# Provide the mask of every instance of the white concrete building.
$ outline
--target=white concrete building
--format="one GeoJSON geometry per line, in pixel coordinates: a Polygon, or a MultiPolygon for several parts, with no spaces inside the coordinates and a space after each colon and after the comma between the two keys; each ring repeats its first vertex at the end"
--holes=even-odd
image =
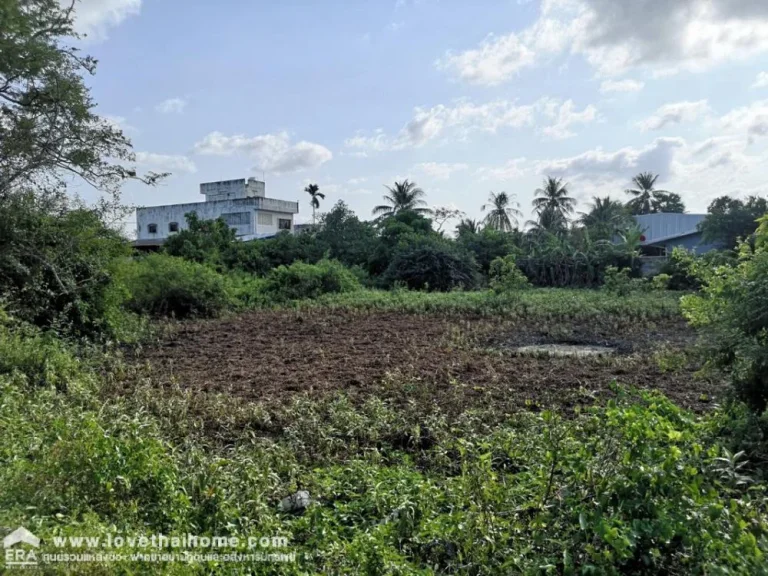
{"type": "Polygon", "coordinates": [[[158,246],[171,235],[187,227],[185,215],[194,211],[201,220],[209,220],[223,218],[236,232],[239,239],[248,240],[272,236],[283,230],[293,232],[293,216],[299,212],[298,203],[265,197],[265,182],[250,178],[200,184],[200,191],[207,199],[203,202],[137,208],[137,246],[158,246]]]}

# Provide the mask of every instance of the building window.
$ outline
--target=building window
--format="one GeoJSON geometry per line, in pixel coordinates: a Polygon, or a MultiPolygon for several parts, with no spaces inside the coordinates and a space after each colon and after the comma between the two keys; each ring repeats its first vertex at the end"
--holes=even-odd
{"type": "Polygon", "coordinates": [[[246,225],[250,224],[250,212],[242,212],[240,213],[226,213],[221,215],[221,219],[222,217],[228,226],[237,226],[246,225]]]}
{"type": "Polygon", "coordinates": [[[147,227],[149,235],[150,234],[156,234],[157,232],[157,224],[151,223],[150,225],[149,223],[147,227]]]}
{"type": "Polygon", "coordinates": [[[260,212],[258,214],[258,224],[265,226],[273,226],[273,219],[272,214],[260,212]]]}
{"type": "Polygon", "coordinates": [[[179,226],[177,222],[173,222],[169,223],[169,231],[170,233],[174,233],[179,231],[179,226]]]}
{"type": "Polygon", "coordinates": [[[278,218],[278,229],[281,230],[290,230],[291,228],[291,220],[289,219],[284,219],[280,218],[279,220],[278,218]]]}

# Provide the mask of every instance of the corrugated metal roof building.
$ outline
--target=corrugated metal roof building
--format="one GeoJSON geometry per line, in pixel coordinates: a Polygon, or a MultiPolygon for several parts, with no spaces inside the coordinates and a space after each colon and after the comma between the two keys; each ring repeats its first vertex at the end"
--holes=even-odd
{"type": "Polygon", "coordinates": [[[675,246],[681,246],[696,253],[701,254],[720,247],[715,244],[702,244],[702,234],[698,230],[698,224],[704,220],[707,214],[655,213],[657,214],[637,215],[633,216],[638,225],[643,232],[642,245],[646,253],[655,253],[661,255],[669,254],[675,246]]]}

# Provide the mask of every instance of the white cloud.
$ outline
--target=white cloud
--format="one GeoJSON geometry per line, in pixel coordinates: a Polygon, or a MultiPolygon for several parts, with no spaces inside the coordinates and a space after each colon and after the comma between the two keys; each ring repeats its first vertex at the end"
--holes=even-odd
{"type": "Polygon", "coordinates": [[[389,30],[393,32],[397,32],[405,26],[405,22],[399,21],[393,21],[387,26],[388,30],[389,30]]]}
{"type": "Polygon", "coordinates": [[[478,47],[459,52],[449,52],[437,62],[438,67],[449,71],[460,79],[472,83],[493,85],[508,81],[522,69],[536,65],[547,58],[568,53],[582,55],[601,75],[614,76],[636,67],[649,67],[657,73],[672,73],[682,70],[700,71],[722,62],[743,59],[768,51],[768,3],[758,0],[646,0],[628,1],[606,0],[542,0],[539,18],[527,28],[501,36],[491,36],[482,41],[478,47]]]}
{"type": "Polygon", "coordinates": [[[160,103],[155,106],[155,110],[164,114],[172,114],[170,113],[182,114],[186,108],[187,102],[185,99],[179,98],[169,98],[160,103]]]}
{"type": "Polygon", "coordinates": [[[629,79],[625,79],[623,80],[606,80],[601,83],[600,90],[601,93],[623,92],[637,92],[643,89],[645,85],[645,82],[629,79]]]}
{"type": "Polygon", "coordinates": [[[289,135],[285,132],[248,137],[244,135],[227,136],[219,132],[211,132],[195,145],[195,152],[202,155],[227,156],[238,154],[245,154],[255,159],[257,163],[254,169],[272,172],[277,174],[315,168],[331,160],[333,155],[329,149],[319,144],[303,141],[291,144],[289,135]]]}
{"type": "Polygon", "coordinates": [[[596,107],[592,105],[588,105],[580,112],[576,111],[574,102],[570,99],[560,104],[558,100],[546,99],[541,101],[544,107],[545,114],[551,118],[555,119],[555,123],[543,129],[543,134],[553,139],[561,140],[576,136],[570,129],[573,124],[588,124],[594,122],[597,118],[598,111],[596,107]]]}
{"type": "Polygon", "coordinates": [[[517,158],[507,161],[503,166],[493,167],[481,167],[475,173],[483,180],[508,180],[520,177],[526,174],[528,170],[526,166],[527,162],[525,158],[517,158]]]}
{"type": "Polygon", "coordinates": [[[659,138],[649,145],[641,148],[626,147],[613,152],[607,152],[599,148],[571,157],[541,161],[536,166],[536,171],[541,174],[569,178],[576,180],[628,180],[640,171],[651,171],[661,175],[662,180],[669,175],[675,151],[685,146],[685,140],[678,138],[659,138]]]}
{"type": "Polygon", "coordinates": [[[761,88],[768,87],[768,72],[763,71],[759,72],[753,85],[751,86],[754,88],[761,88]]]}
{"type": "Polygon", "coordinates": [[[347,180],[347,184],[354,186],[356,186],[364,183],[368,181],[366,177],[358,177],[356,178],[351,178],[347,180]]]}
{"type": "Polygon", "coordinates": [[[422,172],[427,175],[440,180],[446,180],[450,178],[453,173],[460,171],[464,171],[468,169],[468,165],[464,163],[448,163],[429,162],[425,163],[421,163],[414,166],[414,169],[422,172]]]}
{"type": "Polygon", "coordinates": [[[196,173],[197,169],[194,163],[188,157],[181,155],[169,155],[146,152],[136,152],[136,163],[155,170],[163,172],[175,172],[196,173]]]}
{"type": "Polygon", "coordinates": [[[683,122],[692,122],[709,113],[710,109],[706,100],[700,100],[698,101],[684,101],[666,104],[662,106],[651,116],[638,123],[638,127],[643,131],[655,130],[659,130],[667,126],[679,124],[683,122]]]}
{"type": "Polygon", "coordinates": [[[755,138],[768,135],[768,100],[754,101],[749,105],[735,109],[725,115],[721,119],[721,126],[725,130],[747,135],[751,143],[755,138]]]}
{"type": "MultiPolygon", "coordinates": [[[[453,138],[463,139],[475,131],[494,133],[504,128],[517,129],[534,125],[537,113],[543,113],[551,103],[560,104],[560,100],[543,99],[533,104],[519,106],[515,101],[497,100],[478,105],[468,101],[459,101],[450,106],[441,104],[428,108],[416,107],[412,118],[395,136],[389,136],[380,128],[371,133],[360,132],[344,141],[345,147],[365,151],[373,151],[400,150],[413,147],[419,147],[445,136],[450,129],[453,138]]],[[[592,121],[588,118],[596,113],[596,109],[590,106],[582,112],[573,112],[573,104],[565,104],[563,121],[568,125],[579,122],[592,121]]],[[[555,108],[551,117],[558,117],[555,108]]],[[[553,125],[552,132],[558,132],[553,125]]]]}
{"type": "MultiPolygon", "coordinates": [[[[142,5],[142,0],[81,0],[75,4],[74,14],[75,30],[79,33],[87,35],[90,39],[98,41],[106,39],[108,29],[117,26],[128,17],[138,15],[142,5]]],[[[60,0],[61,4],[68,7],[72,3],[68,0],[60,0]]]]}

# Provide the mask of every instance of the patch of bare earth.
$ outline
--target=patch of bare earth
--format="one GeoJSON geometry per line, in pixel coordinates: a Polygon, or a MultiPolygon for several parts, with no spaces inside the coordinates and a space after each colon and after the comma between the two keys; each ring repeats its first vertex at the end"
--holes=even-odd
{"type": "Polygon", "coordinates": [[[567,407],[585,403],[585,397],[598,399],[609,394],[611,381],[662,391],[681,405],[701,411],[721,394],[722,383],[694,377],[696,365],[662,373],[652,353],[662,346],[676,351],[694,342],[694,334],[682,320],[666,320],[644,325],[612,319],[547,324],[531,321],[377,312],[308,310],[302,311],[258,311],[232,318],[183,324],[166,340],[143,352],[139,360],[151,364],[154,381],[161,385],[175,384],[204,393],[222,393],[244,401],[281,402],[300,392],[314,396],[343,391],[359,401],[374,394],[399,402],[428,402],[453,413],[480,403],[493,402],[506,410],[536,406],[559,405],[567,407]],[[608,356],[564,357],[516,353],[520,346],[550,343],[609,346],[617,352],[608,356]],[[414,382],[414,386],[391,386],[391,381],[414,382]]]}

